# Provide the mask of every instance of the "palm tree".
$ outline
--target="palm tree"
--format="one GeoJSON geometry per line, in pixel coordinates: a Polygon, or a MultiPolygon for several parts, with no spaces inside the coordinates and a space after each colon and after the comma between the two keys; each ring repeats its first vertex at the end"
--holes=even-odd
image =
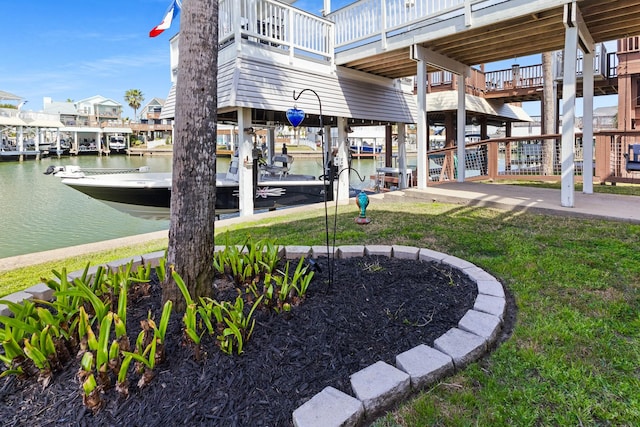
{"type": "MultiPolygon", "coordinates": [[[[171,212],[167,258],[168,273],[172,267],[181,275],[192,297],[196,300],[201,296],[211,295],[213,291],[214,270],[211,261],[214,255],[215,205],[216,138],[218,29],[218,0],[190,0],[182,3],[180,26],[180,52],[176,93],[175,124],[172,172],[171,212]]],[[[184,310],[186,304],[182,294],[169,273],[163,285],[163,300],[172,300],[176,310],[184,310]]]]}
{"type": "Polygon", "coordinates": [[[127,103],[134,111],[134,119],[138,118],[137,117],[137,109],[140,108],[141,104],[144,100],[144,95],[140,90],[136,89],[130,89],[125,92],[124,98],[127,103]]]}

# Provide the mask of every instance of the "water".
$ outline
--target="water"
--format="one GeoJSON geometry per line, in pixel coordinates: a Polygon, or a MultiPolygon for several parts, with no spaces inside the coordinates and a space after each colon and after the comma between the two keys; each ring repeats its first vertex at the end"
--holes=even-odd
{"type": "MultiPolygon", "coordinates": [[[[45,158],[40,161],[10,162],[0,162],[0,258],[20,255],[168,229],[169,220],[149,220],[133,217],[116,210],[60,183],[60,179],[42,173],[51,165],[78,165],[85,168],[128,168],[148,165],[153,172],[171,171],[172,157],[143,157],[113,156],[107,157],[85,156],[61,158],[45,158]]],[[[350,176],[351,183],[356,189],[370,186],[369,176],[375,172],[377,161],[369,159],[354,159],[352,165],[365,180],[361,183],[354,172],[350,176]]],[[[319,175],[322,168],[322,158],[304,158],[295,158],[290,173],[319,175]]],[[[218,158],[218,171],[226,171],[229,159],[218,158]]]]}

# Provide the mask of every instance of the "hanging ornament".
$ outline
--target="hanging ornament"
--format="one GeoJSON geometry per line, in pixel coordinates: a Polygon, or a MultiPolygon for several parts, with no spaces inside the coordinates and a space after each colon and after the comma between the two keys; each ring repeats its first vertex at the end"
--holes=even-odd
{"type": "Polygon", "coordinates": [[[303,110],[299,109],[295,106],[292,108],[287,110],[286,115],[287,118],[291,125],[295,128],[299,126],[302,122],[305,117],[305,114],[303,110]]]}

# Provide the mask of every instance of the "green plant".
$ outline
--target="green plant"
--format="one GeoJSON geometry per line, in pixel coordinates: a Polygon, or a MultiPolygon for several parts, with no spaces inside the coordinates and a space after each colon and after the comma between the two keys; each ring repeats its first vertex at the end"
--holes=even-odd
{"type": "Polygon", "coordinates": [[[165,252],[165,256],[161,257],[158,261],[158,265],[155,268],[156,273],[159,281],[160,283],[164,283],[166,278],[166,250],[165,252]]]}
{"type": "Polygon", "coordinates": [[[110,301],[105,302],[97,295],[93,289],[85,284],[85,280],[82,278],[78,278],[74,280],[73,285],[65,290],[56,291],[56,295],[78,297],[83,301],[88,302],[92,308],[98,323],[101,323],[103,318],[106,316],[110,309],[110,301]]]}
{"type": "Polygon", "coordinates": [[[304,257],[300,259],[300,260],[297,266],[292,279],[291,285],[296,291],[299,298],[304,298],[315,273],[312,271],[308,272],[308,267],[305,263],[304,257]]]}
{"type": "Polygon", "coordinates": [[[183,316],[184,333],[193,344],[196,360],[200,360],[200,348],[202,333],[198,333],[198,306],[193,299],[190,294],[183,279],[181,277],[177,272],[173,271],[172,276],[183,296],[185,300],[186,304],[185,312],[183,316]]]}
{"type": "Polygon", "coordinates": [[[253,242],[251,238],[247,238],[242,245],[238,246],[230,245],[226,245],[222,251],[218,251],[214,256],[213,265],[217,272],[221,275],[230,276],[237,285],[247,284],[253,281],[258,281],[263,279],[265,275],[274,271],[279,261],[278,249],[274,241],[267,239],[253,242]]]}
{"type": "MultiPolygon", "coordinates": [[[[29,301],[25,301],[21,304],[5,300],[0,300],[0,303],[7,305],[14,317],[4,316],[0,316],[0,323],[4,326],[0,333],[1,343],[5,354],[0,358],[7,368],[0,376],[1,377],[14,374],[21,375],[25,373],[23,362],[28,359],[32,360],[41,371],[44,367],[37,351],[29,353],[20,345],[30,340],[28,339],[34,335],[40,334],[42,326],[34,315],[35,311],[35,304],[29,301]]],[[[30,351],[31,345],[27,344],[30,351]]]]}
{"type": "Polygon", "coordinates": [[[94,362],[94,358],[93,353],[87,352],[83,354],[81,361],[81,367],[78,373],[78,377],[81,384],[83,404],[95,413],[99,411],[104,404],[104,402],[101,396],[101,388],[98,384],[93,374],[94,362]]]}
{"type": "Polygon", "coordinates": [[[166,330],[172,310],[172,301],[167,301],[164,305],[159,327],[157,327],[155,322],[149,315],[145,322],[142,322],[143,330],[140,332],[136,341],[136,352],[123,351],[124,359],[122,365],[126,367],[124,373],[122,369],[118,375],[118,383],[121,388],[126,381],[126,370],[131,362],[131,359],[135,361],[137,366],[136,370],[142,374],[138,382],[138,386],[142,388],[149,384],[155,375],[154,371],[156,364],[162,361],[164,352],[164,341],[166,334],[166,330]]]}
{"type": "Polygon", "coordinates": [[[238,354],[242,354],[244,346],[252,334],[255,324],[253,317],[254,312],[262,300],[262,296],[255,302],[247,314],[244,313],[244,301],[239,295],[233,304],[226,301],[221,303],[214,302],[215,306],[216,319],[222,330],[220,335],[217,337],[219,345],[222,351],[228,354],[232,354],[236,350],[238,354]]]}

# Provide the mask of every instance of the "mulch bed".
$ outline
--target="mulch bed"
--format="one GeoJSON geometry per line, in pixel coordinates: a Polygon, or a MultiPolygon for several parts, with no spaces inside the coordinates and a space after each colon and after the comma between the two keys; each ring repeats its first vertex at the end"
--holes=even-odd
{"type": "MultiPolygon", "coordinates": [[[[195,362],[192,349],[182,341],[181,314],[172,314],[168,333],[166,362],[156,368],[156,375],[149,386],[141,390],[135,385],[137,378],[132,378],[129,397],[124,401],[112,390],[106,392],[107,405],[95,415],[83,406],[76,376],[78,363],[74,362],[56,375],[45,390],[34,380],[19,381],[14,377],[0,380],[0,422],[3,426],[118,425],[143,426],[174,425],[269,426],[292,426],[292,412],[328,385],[351,394],[350,375],[380,360],[395,366],[395,356],[420,344],[433,345],[434,340],[456,325],[465,312],[473,306],[477,292],[476,285],[459,271],[440,264],[383,257],[364,257],[334,261],[334,282],[328,290],[326,258],[319,262],[322,271],[316,274],[304,303],[292,309],[290,317],[257,311],[254,333],[241,356],[228,356],[218,350],[212,339],[204,339],[206,358],[195,362]]],[[[160,288],[155,283],[151,295],[130,306],[128,330],[139,331],[138,321],[147,317],[150,309],[159,320],[161,308],[160,288]]]]}

